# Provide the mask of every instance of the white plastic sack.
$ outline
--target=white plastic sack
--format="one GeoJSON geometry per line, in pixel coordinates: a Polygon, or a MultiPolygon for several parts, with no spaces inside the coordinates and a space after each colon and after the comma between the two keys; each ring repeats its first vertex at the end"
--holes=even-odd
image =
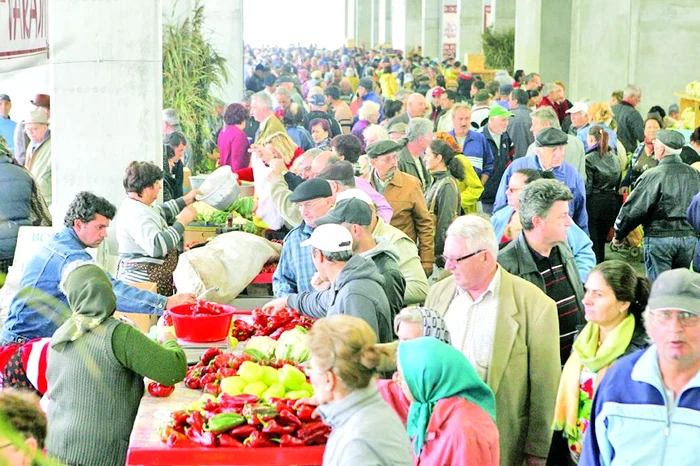
{"type": "Polygon", "coordinates": [[[271,197],[271,188],[267,178],[271,170],[260,158],[254,155],[252,164],[254,179],[255,192],[258,197],[257,208],[254,214],[264,221],[271,230],[279,230],[284,224],[284,219],[275,207],[271,197]]]}
{"type": "Polygon", "coordinates": [[[253,280],[257,276],[268,261],[279,258],[281,250],[281,245],[271,242],[264,238],[252,234],[241,232],[232,232],[218,235],[204,247],[196,248],[180,255],[177,266],[173,274],[175,284],[178,292],[187,292],[199,294],[211,287],[218,286],[220,291],[210,292],[207,296],[207,300],[223,304],[230,304],[253,280]]]}

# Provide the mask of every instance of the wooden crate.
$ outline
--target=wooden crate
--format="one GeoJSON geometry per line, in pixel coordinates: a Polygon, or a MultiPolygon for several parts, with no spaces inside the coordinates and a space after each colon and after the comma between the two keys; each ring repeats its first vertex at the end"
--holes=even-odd
{"type": "MultiPolygon", "coordinates": [[[[156,324],[158,317],[157,315],[144,314],[130,313],[126,313],[115,311],[114,316],[116,317],[123,316],[134,322],[139,329],[144,333],[148,333],[151,327],[156,324]]],[[[156,283],[152,282],[132,283],[134,282],[124,282],[127,284],[141,290],[152,291],[150,292],[157,293],[157,287],[156,283]]]]}

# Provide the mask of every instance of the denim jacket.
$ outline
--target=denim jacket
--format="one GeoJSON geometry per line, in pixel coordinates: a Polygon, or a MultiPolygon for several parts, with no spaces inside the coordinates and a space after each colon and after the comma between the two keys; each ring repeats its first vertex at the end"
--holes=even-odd
{"type": "MultiPolygon", "coordinates": [[[[71,263],[77,261],[91,261],[92,259],[72,228],[65,227],[44,243],[27,264],[20,282],[20,290],[12,300],[9,312],[0,336],[0,345],[15,341],[19,342],[36,338],[51,337],[56,330],[70,314],[66,297],[59,287],[64,268],[71,263]]],[[[151,292],[140,290],[112,277],[108,274],[112,282],[117,301],[117,307],[120,311],[134,313],[155,314],[159,315],[165,310],[166,298],[151,292]]]]}

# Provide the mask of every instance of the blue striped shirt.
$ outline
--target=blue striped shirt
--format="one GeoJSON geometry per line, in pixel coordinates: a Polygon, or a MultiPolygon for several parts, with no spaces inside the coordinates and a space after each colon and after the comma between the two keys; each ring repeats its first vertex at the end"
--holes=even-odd
{"type": "Polygon", "coordinates": [[[311,279],[316,271],[315,267],[312,260],[311,247],[303,247],[299,244],[310,237],[313,229],[302,221],[302,224],[290,231],[284,240],[284,244],[278,266],[273,276],[273,290],[275,297],[282,297],[294,293],[314,291],[310,283],[311,279]]]}

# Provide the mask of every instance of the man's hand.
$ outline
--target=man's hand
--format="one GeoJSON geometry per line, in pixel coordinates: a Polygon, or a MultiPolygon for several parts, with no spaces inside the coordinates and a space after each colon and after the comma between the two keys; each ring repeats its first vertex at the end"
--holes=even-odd
{"type": "Polygon", "coordinates": [[[189,205],[196,201],[196,196],[201,193],[200,192],[199,190],[195,189],[191,189],[187,194],[183,196],[183,200],[185,200],[186,205],[189,205]]]}
{"type": "Polygon", "coordinates": [[[275,313],[281,311],[287,307],[287,297],[282,297],[270,301],[263,306],[262,309],[265,312],[270,312],[275,313]]]}
{"type": "Polygon", "coordinates": [[[537,457],[532,455],[526,455],[526,458],[527,466],[546,466],[546,458],[537,457]]]}
{"type": "Polygon", "coordinates": [[[318,272],[315,272],[310,282],[311,286],[313,287],[315,291],[324,291],[330,288],[330,282],[328,279],[318,272]]]}
{"type": "Polygon", "coordinates": [[[186,226],[194,220],[197,215],[197,211],[192,205],[188,205],[176,216],[176,221],[180,223],[184,226],[186,226]]]}
{"type": "Polygon", "coordinates": [[[192,304],[196,302],[196,295],[192,293],[180,293],[167,298],[166,305],[166,309],[170,309],[176,306],[184,304],[192,304]]]}

